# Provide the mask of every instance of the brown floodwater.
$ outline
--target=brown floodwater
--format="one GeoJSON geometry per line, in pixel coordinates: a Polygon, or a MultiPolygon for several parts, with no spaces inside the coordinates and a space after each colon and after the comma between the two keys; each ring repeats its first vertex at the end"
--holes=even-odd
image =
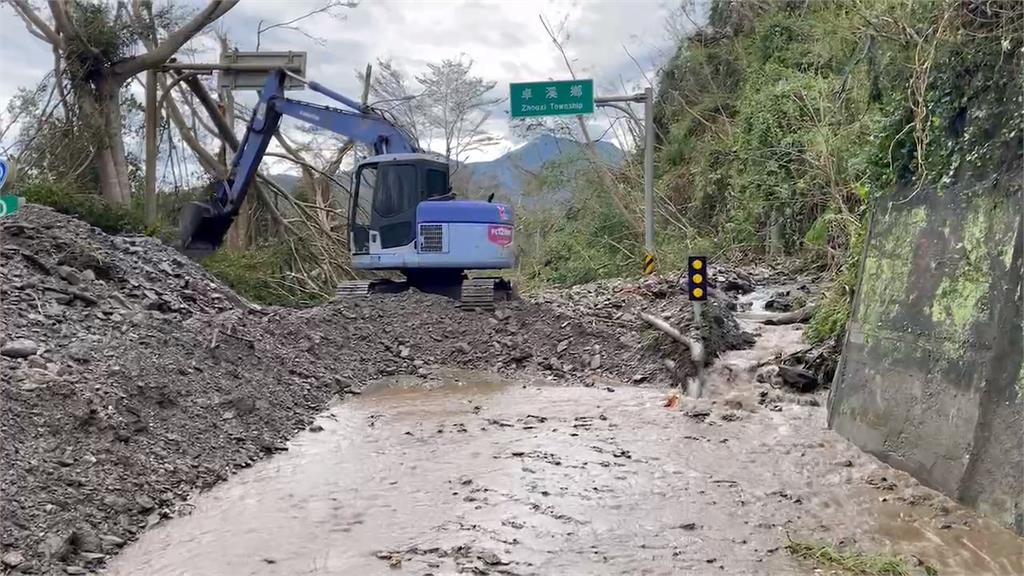
{"type": "Polygon", "coordinates": [[[786,539],[842,541],[868,551],[913,555],[943,574],[1024,574],[1024,541],[868,457],[825,428],[824,407],[782,403],[779,412],[726,397],[755,397],[751,371],[759,358],[800,345],[797,327],[759,327],[766,331],[755,350],[730,354],[712,373],[711,399],[682,399],[677,409],[664,407],[670,391],[635,387],[563,387],[539,381],[511,381],[483,372],[444,372],[431,388],[415,377],[378,382],[362,394],[335,405],[318,420],[324,431],[300,433],[285,452],[246,470],[195,499],[193,513],[154,527],[110,563],[110,575],[157,575],[590,574],[815,574],[813,567],[786,554],[786,539]]]}

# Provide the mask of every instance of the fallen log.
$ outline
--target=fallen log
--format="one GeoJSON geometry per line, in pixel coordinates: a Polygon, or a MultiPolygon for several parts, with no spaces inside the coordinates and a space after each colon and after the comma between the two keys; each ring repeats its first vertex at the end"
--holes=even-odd
{"type": "Polygon", "coordinates": [[[704,360],[704,353],[702,344],[684,335],[661,318],[644,312],[638,312],[639,317],[651,325],[687,347],[690,351],[692,360],[697,364],[702,365],[704,360]]]}
{"type": "Polygon", "coordinates": [[[705,378],[704,375],[704,347],[700,342],[684,335],[661,318],[645,312],[638,312],[638,316],[652,326],[666,334],[689,349],[691,358],[696,370],[696,381],[694,389],[691,390],[691,395],[697,397],[702,396],[705,378]]]}
{"type": "Polygon", "coordinates": [[[814,311],[814,306],[805,306],[795,311],[780,314],[764,319],[762,324],[769,325],[785,325],[799,323],[803,323],[809,321],[813,315],[814,311]]]}

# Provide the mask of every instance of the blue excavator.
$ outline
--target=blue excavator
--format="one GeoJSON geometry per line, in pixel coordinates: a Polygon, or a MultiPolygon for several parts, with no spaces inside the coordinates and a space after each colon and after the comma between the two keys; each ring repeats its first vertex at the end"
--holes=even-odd
{"type": "Polygon", "coordinates": [[[372,147],[374,154],[358,163],[353,174],[348,219],[350,256],[355,271],[399,271],[406,279],[399,283],[384,280],[347,282],[338,288],[341,295],[396,291],[411,286],[426,291],[443,293],[475,307],[493,307],[494,300],[509,297],[510,285],[500,278],[468,276],[467,271],[510,269],[515,266],[514,237],[515,218],[511,206],[489,201],[456,200],[449,181],[449,166],[447,160],[420,149],[414,137],[381,112],[316,83],[281,69],[269,73],[225,181],[215,182],[210,202],[187,204],[181,216],[182,250],[191,257],[201,257],[219,249],[237,214],[272,139],[285,115],[372,147]],[[301,80],[310,89],[348,108],[318,105],[284,97],[284,87],[288,76],[301,80]]]}

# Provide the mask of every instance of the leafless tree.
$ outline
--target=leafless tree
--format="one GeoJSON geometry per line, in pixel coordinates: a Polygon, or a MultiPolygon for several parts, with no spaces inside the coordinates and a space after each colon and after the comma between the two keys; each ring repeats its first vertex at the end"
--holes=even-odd
{"type": "MultiPolygon", "coordinates": [[[[420,93],[406,72],[397,66],[389,59],[378,59],[374,68],[369,90],[369,104],[375,108],[388,113],[417,140],[429,138],[428,127],[424,126],[425,123],[418,100],[420,93]]],[[[358,80],[365,85],[366,81],[366,73],[359,69],[356,73],[358,80]]]]}
{"type": "Polygon", "coordinates": [[[69,96],[79,108],[83,118],[96,134],[96,151],[94,161],[100,176],[100,186],[104,198],[112,204],[123,205],[130,201],[130,185],[122,125],[121,90],[130,79],[139,73],[162,66],[187,42],[235,6],[239,0],[212,0],[182,24],[172,29],[164,29],[165,20],[154,20],[152,10],[142,10],[144,0],[133,0],[131,11],[124,2],[113,6],[75,0],[51,0],[47,3],[49,14],[44,18],[41,10],[26,0],[5,0],[22,21],[30,33],[51,46],[55,55],[55,77],[67,79],[70,90],[69,96]],[[156,39],[151,48],[133,55],[141,41],[140,34],[153,34],[156,39]]]}
{"type": "Polygon", "coordinates": [[[485,130],[483,126],[492,114],[492,107],[503,100],[489,95],[497,83],[471,75],[472,61],[446,59],[439,63],[428,65],[428,71],[415,77],[417,81],[423,88],[423,94],[417,99],[424,123],[443,137],[445,157],[457,163],[464,161],[468,153],[497,143],[500,139],[485,130]]]}
{"type": "MultiPolygon", "coordinates": [[[[622,189],[598,154],[584,119],[582,115],[578,115],[577,119],[582,139],[582,143],[588,159],[599,175],[604,185],[608,190],[617,208],[626,220],[635,230],[639,230],[640,226],[636,207],[631,207],[628,201],[628,191],[622,189]]],[[[549,37],[561,56],[572,79],[576,80],[576,74],[567,53],[560,35],[564,31],[565,21],[560,24],[558,33],[552,28],[544,17],[540,15],[540,20],[549,37]]]]}
{"type": "Polygon", "coordinates": [[[319,45],[325,45],[326,39],[311,34],[297,24],[316,15],[327,15],[337,18],[344,18],[339,9],[352,8],[359,4],[354,0],[329,0],[317,8],[297,17],[281,22],[270,24],[266,24],[264,20],[260,20],[257,25],[256,51],[260,51],[263,34],[274,29],[286,30],[299,33],[319,45]]]}

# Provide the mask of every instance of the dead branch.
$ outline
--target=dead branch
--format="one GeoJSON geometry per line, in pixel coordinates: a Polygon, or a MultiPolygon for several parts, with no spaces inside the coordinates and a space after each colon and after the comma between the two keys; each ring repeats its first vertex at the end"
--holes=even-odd
{"type": "Polygon", "coordinates": [[[814,311],[814,306],[809,305],[795,311],[774,315],[763,320],[763,324],[768,325],[786,325],[798,323],[803,323],[808,321],[813,317],[814,311]]]}
{"type": "Polygon", "coordinates": [[[661,318],[645,312],[639,312],[638,316],[652,326],[666,334],[689,349],[691,354],[691,358],[697,366],[702,366],[704,362],[704,350],[702,344],[684,335],[661,318]]]}
{"type": "Polygon", "coordinates": [[[256,51],[260,51],[262,34],[268,31],[276,28],[280,28],[298,32],[310,39],[321,44],[325,41],[323,39],[309,34],[294,25],[303,20],[319,14],[327,13],[336,8],[351,8],[356,6],[357,2],[353,0],[330,0],[320,7],[290,20],[274,24],[267,26],[263,26],[263,20],[260,20],[257,25],[257,32],[256,51]]]}
{"type": "Polygon", "coordinates": [[[115,63],[111,68],[114,73],[122,77],[129,77],[151,68],[161,65],[174,55],[184,44],[208,25],[222,16],[237,4],[241,0],[211,0],[207,6],[197,14],[188,22],[169,35],[161,42],[144,54],[115,63]]]}
{"type": "Polygon", "coordinates": [[[61,50],[65,50],[65,45],[62,38],[42,19],[26,0],[10,0],[17,14],[25,23],[30,33],[37,37],[46,41],[61,50]]]}

